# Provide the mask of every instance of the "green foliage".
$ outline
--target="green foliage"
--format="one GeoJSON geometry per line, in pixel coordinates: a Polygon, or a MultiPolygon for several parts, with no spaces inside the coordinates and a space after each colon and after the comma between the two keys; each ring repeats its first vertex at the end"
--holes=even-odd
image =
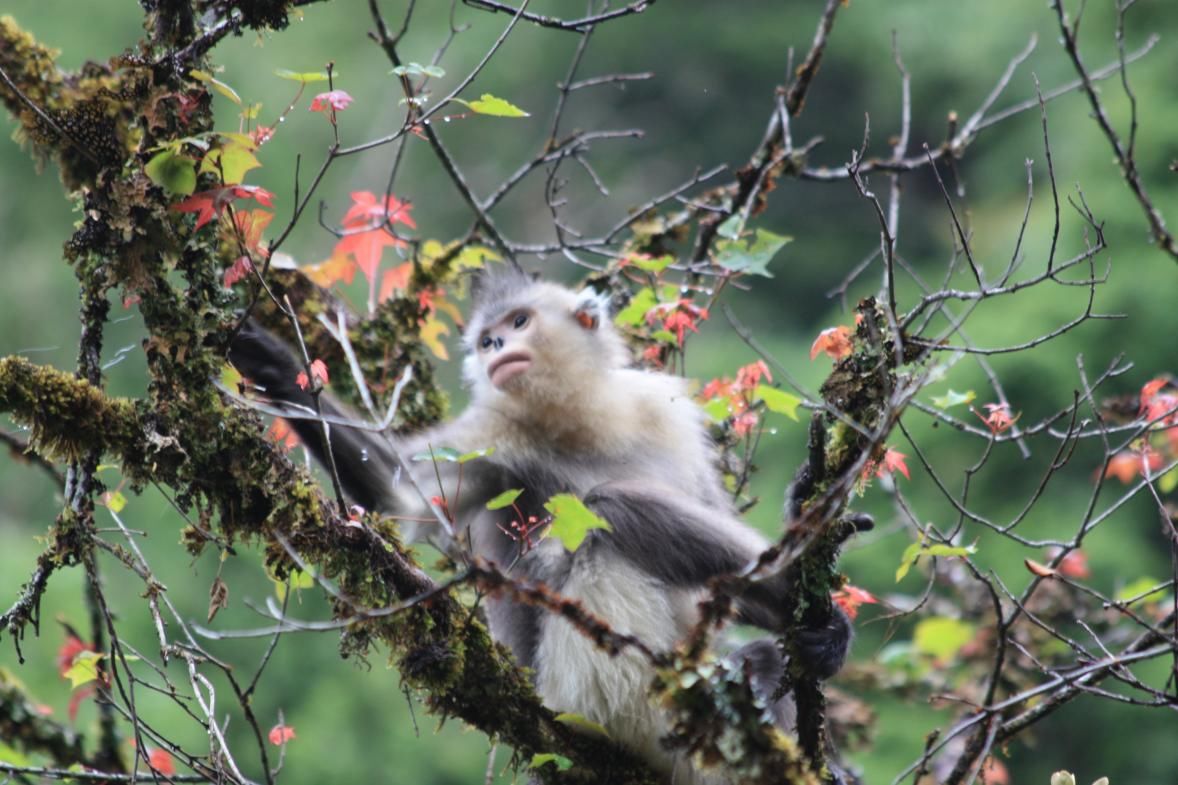
{"type": "Polygon", "coordinates": [[[582,501],[573,494],[555,494],[543,505],[553,518],[549,534],[559,540],[570,551],[575,551],[592,529],[611,530],[608,522],[586,507],[582,501]]]}

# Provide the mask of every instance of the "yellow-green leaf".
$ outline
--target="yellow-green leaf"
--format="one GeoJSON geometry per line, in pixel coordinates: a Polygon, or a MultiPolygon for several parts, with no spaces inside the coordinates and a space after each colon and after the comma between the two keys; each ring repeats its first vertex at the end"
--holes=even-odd
{"type": "Polygon", "coordinates": [[[31,765],[30,759],[6,744],[0,742],[0,761],[16,767],[27,767],[31,765]]]}
{"type": "Polygon", "coordinates": [[[930,655],[940,661],[948,660],[973,638],[976,629],[972,625],[958,619],[947,617],[932,617],[924,619],[917,623],[914,633],[914,644],[918,652],[930,655]]]}
{"type": "Polygon", "coordinates": [[[972,403],[976,398],[976,392],[972,390],[962,393],[950,389],[944,396],[935,396],[931,399],[935,406],[942,409],[946,409],[954,406],[972,403]]]}
{"type": "Polygon", "coordinates": [[[524,489],[509,489],[497,495],[486,503],[486,509],[491,510],[496,510],[504,508],[513,504],[522,493],[524,489]]]}
{"type": "MultiPolygon", "coordinates": [[[[274,73],[281,78],[306,84],[308,83],[328,81],[329,78],[327,74],[322,72],[308,72],[300,73],[285,69],[276,69],[274,73]]],[[[334,74],[338,77],[338,71],[334,74]]]]}
{"type": "Polygon", "coordinates": [[[479,99],[467,102],[460,99],[455,99],[469,107],[472,111],[481,114],[504,117],[526,117],[530,114],[505,100],[485,92],[479,99]]]}
{"type": "Polygon", "coordinates": [[[442,360],[449,360],[447,349],[440,336],[449,334],[449,328],[444,322],[431,315],[422,326],[419,334],[421,342],[425,344],[435,356],[442,360]]]}
{"type": "Polygon", "coordinates": [[[755,398],[764,402],[767,408],[773,412],[783,414],[796,421],[799,419],[797,411],[801,403],[801,399],[796,396],[764,384],[758,384],[755,390],[755,398]]]}
{"type": "Polygon", "coordinates": [[[445,76],[445,71],[441,67],[433,65],[424,65],[414,62],[394,67],[390,72],[392,75],[426,76],[439,78],[445,76]]]}
{"type": "Polygon", "coordinates": [[[460,464],[464,464],[475,459],[488,456],[495,452],[495,447],[488,447],[474,450],[464,453],[458,456],[457,461],[460,464]]]}
{"type": "Polygon", "coordinates": [[[555,717],[556,721],[560,722],[579,731],[607,739],[611,738],[605,727],[598,723],[592,721],[580,714],[566,712],[559,714],[555,717]]]}
{"type": "Polygon", "coordinates": [[[976,545],[972,544],[967,546],[955,546],[944,544],[936,544],[929,546],[924,546],[922,542],[917,542],[909,545],[905,550],[901,558],[901,562],[896,574],[896,583],[904,578],[912,566],[923,556],[940,556],[944,557],[973,555],[977,551],[976,545]]]}
{"type": "Polygon", "coordinates": [[[674,256],[669,254],[654,258],[648,258],[642,255],[635,255],[628,258],[629,264],[641,270],[658,274],[664,270],[674,262],[674,256]]]}
{"type": "Polygon", "coordinates": [[[560,540],[569,551],[575,551],[592,529],[612,530],[609,523],[587,508],[581,500],[572,494],[556,494],[545,503],[545,509],[554,517],[550,534],[560,540]]]}
{"type": "Polygon", "coordinates": [[[225,185],[234,185],[242,182],[246,173],[252,169],[260,167],[261,164],[251,150],[241,145],[233,143],[212,150],[205,155],[199,171],[217,174],[225,185]]]}
{"type": "Polygon", "coordinates": [[[195,190],[197,180],[195,168],[195,162],[192,158],[177,154],[173,149],[165,149],[152,157],[145,166],[145,172],[151,181],[171,194],[186,196],[191,195],[195,190]]]}
{"type": "Polygon", "coordinates": [[[560,771],[565,771],[572,767],[572,761],[566,757],[553,753],[534,754],[529,764],[529,768],[538,768],[548,763],[554,763],[560,771]]]}
{"type": "Polygon", "coordinates": [[[72,689],[97,679],[97,673],[98,663],[105,655],[101,653],[83,650],[75,655],[70,666],[63,675],[70,680],[72,689]]]}
{"type": "Polygon", "coordinates": [[[616,325],[625,326],[636,326],[641,325],[647,312],[658,304],[657,300],[653,291],[650,287],[644,287],[634,294],[625,308],[618,313],[614,320],[616,325]]]}
{"type": "Polygon", "coordinates": [[[225,83],[217,79],[207,72],[199,70],[192,70],[189,75],[195,79],[209,85],[215,90],[239,106],[243,104],[242,100],[235,90],[225,83]]]}
{"type": "Polygon", "coordinates": [[[104,493],[102,497],[102,503],[113,512],[118,514],[125,508],[127,501],[126,497],[119,490],[115,490],[104,493]]]}
{"type": "Polygon", "coordinates": [[[1115,599],[1121,602],[1137,599],[1138,602],[1155,602],[1164,598],[1165,594],[1164,588],[1151,592],[1149,591],[1162,582],[1150,576],[1143,576],[1122,587],[1115,595],[1115,599]]]}

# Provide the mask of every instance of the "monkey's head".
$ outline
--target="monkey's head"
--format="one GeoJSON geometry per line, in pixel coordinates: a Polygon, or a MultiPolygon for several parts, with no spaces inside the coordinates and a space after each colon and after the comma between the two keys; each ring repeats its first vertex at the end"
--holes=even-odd
{"type": "Polygon", "coordinates": [[[602,371],[625,366],[629,359],[625,345],[610,321],[607,301],[590,292],[577,293],[560,285],[538,281],[522,273],[508,271],[480,275],[472,288],[473,309],[464,334],[466,349],[463,374],[478,396],[498,393],[526,403],[558,403],[573,386],[584,386],[599,378],[602,371]]]}

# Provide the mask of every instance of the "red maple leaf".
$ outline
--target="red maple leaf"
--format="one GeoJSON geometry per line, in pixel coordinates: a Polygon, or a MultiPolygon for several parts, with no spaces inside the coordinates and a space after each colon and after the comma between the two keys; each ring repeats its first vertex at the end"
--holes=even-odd
{"type": "Polygon", "coordinates": [[[243,198],[252,198],[264,206],[272,207],[273,194],[258,186],[250,186],[237,184],[195,193],[178,203],[171,205],[169,209],[179,212],[197,212],[197,222],[195,228],[199,229],[215,217],[219,216],[226,206],[236,199],[243,198]]]}
{"type": "Polygon", "coordinates": [[[342,223],[345,228],[351,229],[365,227],[369,228],[382,226],[386,221],[390,224],[402,223],[411,228],[416,228],[415,222],[409,213],[412,206],[409,202],[404,202],[391,195],[379,198],[370,191],[358,191],[351,194],[353,204],[344,216],[342,223]]]}
{"type": "Polygon", "coordinates": [[[287,451],[291,450],[299,443],[298,438],[288,421],[282,418],[275,418],[267,432],[267,436],[273,441],[287,451]]]}
{"type": "Polygon", "coordinates": [[[166,750],[157,748],[151,750],[148,756],[149,765],[157,772],[165,776],[174,776],[176,773],[176,769],[172,755],[166,750]]]}
{"type": "Polygon", "coordinates": [[[736,435],[741,437],[745,436],[756,426],[759,421],[758,413],[754,411],[744,411],[734,417],[732,421],[732,427],[733,431],[736,435]]]}
{"type": "Polygon", "coordinates": [[[824,353],[836,361],[848,356],[852,353],[851,333],[850,328],[844,325],[824,329],[812,344],[810,352],[810,360],[815,359],[819,353],[824,353]]]}
{"type": "Polygon", "coordinates": [[[268,738],[271,743],[277,746],[284,744],[290,740],[295,738],[295,732],[293,727],[283,724],[278,724],[271,729],[268,734],[268,738]]]}
{"type": "Polygon", "coordinates": [[[736,384],[745,389],[754,389],[759,383],[761,378],[764,378],[771,382],[773,381],[769,368],[763,360],[759,360],[739,368],[736,375],[736,384]]]}
{"type": "Polygon", "coordinates": [[[1017,416],[1012,416],[1009,403],[990,403],[983,406],[990,414],[983,416],[975,410],[972,411],[982,420],[994,435],[1000,434],[1012,427],[1021,414],[1017,416]]]}
{"type": "Polygon", "coordinates": [[[861,604],[873,604],[878,603],[878,599],[868,591],[848,583],[842,588],[832,593],[831,598],[847,615],[851,619],[855,619],[861,604]]]}
{"type": "Polygon", "coordinates": [[[328,383],[328,373],[326,365],[322,360],[317,358],[310,363],[310,377],[309,379],[306,371],[300,371],[296,378],[296,384],[302,389],[306,390],[310,383],[311,378],[322,384],[328,383]]]}
{"type": "Polygon", "coordinates": [[[402,240],[396,238],[383,229],[377,228],[350,233],[339,240],[334,249],[334,255],[351,254],[369,282],[370,286],[374,284],[384,247],[399,247],[407,244],[402,240]]]}
{"type": "Polygon", "coordinates": [[[393,296],[396,291],[407,289],[412,269],[411,262],[406,262],[390,270],[386,270],[382,276],[381,285],[378,297],[378,302],[383,302],[393,296]]]}
{"type": "Polygon", "coordinates": [[[310,111],[314,112],[339,111],[345,110],[353,100],[352,96],[345,91],[341,90],[334,90],[327,92],[318,94],[313,99],[310,106],[310,111]]]}
{"type": "Polygon", "coordinates": [[[66,673],[72,666],[77,655],[85,651],[94,651],[92,644],[86,643],[73,634],[67,634],[65,641],[58,650],[56,657],[56,662],[59,675],[63,678],[67,678],[66,673]]]}
{"type": "Polygon", "coordinates": [[[223,277],[223,283],[225,288],[231,288],[238,281],[248,276],[253,269],[253,265],[248,256],[243,255],[236,260],[232,265],[225,270],[223,277]]]}

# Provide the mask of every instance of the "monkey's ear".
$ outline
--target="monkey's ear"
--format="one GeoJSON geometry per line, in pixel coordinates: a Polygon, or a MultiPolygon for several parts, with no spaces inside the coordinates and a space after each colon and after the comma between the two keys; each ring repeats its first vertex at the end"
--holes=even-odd
{"type": "Polygon", "coordinates": [[[607,306],[601,297],[589,290],[581,293],[581,301],[573,312],[573,317],[584,329],[592,331],[598,328],[603,317],[607,312],[607,306]]]}

